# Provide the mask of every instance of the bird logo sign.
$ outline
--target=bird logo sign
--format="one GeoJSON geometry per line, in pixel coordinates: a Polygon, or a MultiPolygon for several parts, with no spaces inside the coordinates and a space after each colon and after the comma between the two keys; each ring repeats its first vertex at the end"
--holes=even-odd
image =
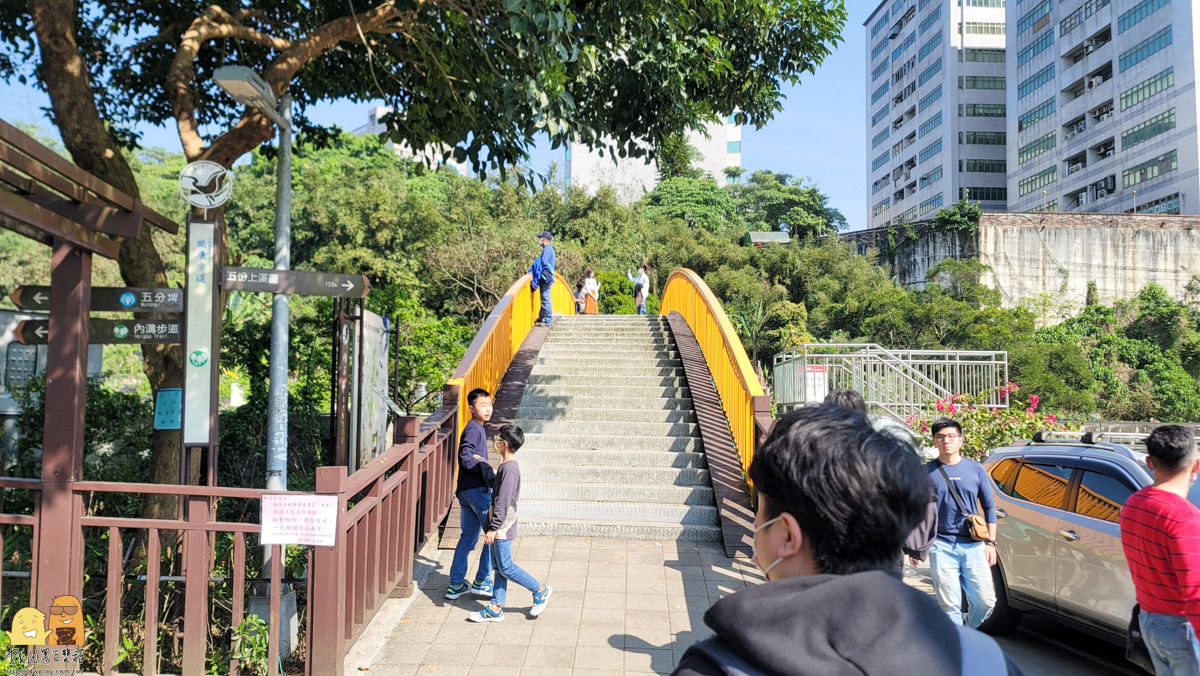
{"type": "Polygon", "coordinates": [[[182,198],[193,206],[203,209],[213,209],[226,203],[231,195],[233,187],[233,175],[221,165],[211,161],[204,160],[188,164],[180,174],[179,187],[182,198]]]}

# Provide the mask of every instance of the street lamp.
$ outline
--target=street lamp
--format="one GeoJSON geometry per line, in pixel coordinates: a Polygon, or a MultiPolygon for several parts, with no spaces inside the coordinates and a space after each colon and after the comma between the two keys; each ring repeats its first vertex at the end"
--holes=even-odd
{"type": "MultiPolygon", "coordinates": [[[[274,122],[279,129],[280,140],[277,174],[275,233],[275,270],[289,270],[290,264],[291,143],[291,97],[286,93],[279,101],[277,110],[272,88],[252,69],[245,66],[222,66],[213,73],[214,82],[240,103],[257,109],[274,122]]],[[[271,340],[269,358],[269,393],[266,488],[272,491],[287,491],[288,422],[289,300],[286,294],[275,294],[272,304],[271,340]]]]}

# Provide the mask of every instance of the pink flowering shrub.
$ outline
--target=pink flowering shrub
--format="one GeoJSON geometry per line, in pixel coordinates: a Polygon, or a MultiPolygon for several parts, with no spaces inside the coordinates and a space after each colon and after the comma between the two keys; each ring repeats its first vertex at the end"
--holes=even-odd
{"type": "MultiPolygon", "coordinates": [[[[964,437],[962,451],[964,456],[982,460],[990,450],[1023,439],[1029,439],[1038,430],[1068,430],[1074,428],[1059,421],[1054,414],[1038,410],[1039,398],[1036,394],[1029,396],[1029,405],[1025,408],[996,409],[983,406],[984,398],[960,394],[955,394],[951,398],[938,400],[932,408],[923,413],[909,417],[907,423],[918,435],[927,440],[931,437],[930,427],[938,418],[951,418],[962,424],[964,437]]],[[[1018,390],[1018,386],[1011,382],[999,388],[1001,392],[1011,395],[1018,390]]]]}

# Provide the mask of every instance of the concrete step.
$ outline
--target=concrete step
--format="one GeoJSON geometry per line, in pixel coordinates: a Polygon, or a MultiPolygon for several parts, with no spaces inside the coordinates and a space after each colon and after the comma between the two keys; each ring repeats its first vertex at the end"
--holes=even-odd
{"type": "Polygon", "coordinates": [[[612,397],[602,394],[568,394],[544,392],[533,394],[527,391],[521,401],[521,407],[540,408],[550,408],[558,410],[576,408],[643,410],[694,410],[691,398],[674,397],[666,398],[654,396],[632,394],[628,396],[618,396],[624,389],[613,388],[612,397]]]}
{"type": "Polygon", "coordinates": [[[641,337],[596,335],[591,333],[583,334],[576,335],[553,337],[547,337],[543,344],[543,349],[550,348],[557,349],[567,347],[574,349],[588,348],[595,349],[608,349],[614,354],[636,353],[653,349],[675,349],[674,340],[668,337],[641,337]]]}
{"type": "Polygon", "coordinates": [[[573,366],[602,364],[616,368],[682,368],[682,361],[677,357],[669,357],[659,356],[658,352],[643,354],[628,355],[624,354],[615,355],[598,351],[591,352],[577,352],[565,351],[548,354],[542,353],[534,367],[553,368],[573,367],[573,366]]]}
{"type": "Polygon", "coordinates": [[[615,345],[624,342],[646,342],[659,340],[674,341],[671,332],[654,330],[616,331],[584,329],[564,331],[556,334],[553,329],[546,337],[546,342],[587,342],[600,338],[612,341],[615,345]]]}
{"type": "Polygon", "coordinates": [[[538,449],[647,451],[670,451],[700,453],[704,451],[700,437],[656,437],[570,433],[534,434],[527,434],[525,444],[521,449],[538,449]]]}
{"type": "Polygon", "coordinates": [[[662,388],[685,387],[687,383],[685,377],[665,376],[630,376],[612,375],[602,376],[543,374],[531,373],[527,382],[531,385],[548,385],[557,388],[564,388],[596,386],[607,387],[655,387],[662,388]]]}
{"type": "Polygon", "coordinates": [[[583,424],[594,421],[678,423],[696,424],[695,411],[689,410],[641,409],[633,408],[597,408],[568,405],[561,407],[543,407],[522,405],[518,414],[518,419],[548,421],[571,421],[583,424]]]}
{"type": "Polygon", "coordinates": [[[553,433],[594,435],[621,434],[645,437],[699,437],[699,429],[697,423],[610,421],[537,420],[518,417],[514,422],[528,435],[533,434],[553,433]]]}
{"type": "Polygon", "coordinates": [[[596,466],[585,467],[540,465],[534,464],[522,468],[522,477],[524,481],[535,482],[590,482],[603,483],[684,486],[711,486],[707,469],[685,468],[596,466]]]}
{"type": "Polygon", "coordinates": [[[517,527],[521,536],[566,536],[615,538],[665,541],[714,542],[721,541],[721,531],[720,526],[678,525],[642,522],[610,523],[598,523],[580,520],[552,519],[528,520],[522,519],[517,527]]]}
{"type": "Polygon", "coordinates": [[[519,453],[521,465],[549,465],[572,466],[582,468],[594,465],[636,467],[665,467],[707,469],[706,460],[702,453],[679,451],[660,451],[656,450],[636,451],[613,450],[547,449],[531,448],[527,446],[519,453]]]}
{"type": "Polygon", "coordinates": [[[518,510],[519,516],[532,520],[547,519],[588,520],[603,523],[619,523],[633,521],[687,525],[700,525],[719,526],[719,518],[716,506],[670,505],[651,503],[628,503],[529,499],[522,496],[518,510]]]}
{"type": "Polygon", "coordinates": [[[581,348],[570,348],[556,344],[544,344],[539,354],[539,364],[542,360],[559,359],[603,359],[617,361],[634,361],[641,362],[649,359],[662,360],[660,359],[679,360],[680,356],[679,351],[673,348],[639,350],[635,352],[627,352],[614,348],[610,345],[598,345],[581,348]]]}
{"type": "Polygon", "coordinates": [[[714,503],[713,490],[706,486],[664,486],[632,484],[545,482],[522,482],[520,509],[523,516],[528,501],[579,501],[609,504],[622,503],[649,503],[679,506],[683,505],[712,507],[714,503]]]}
{"type": "Polygon", "coordinates": [[[557,365],[537,365],[533,367],[530,375],[578,376],[622,376],[639,377],[668,376],[681,378],[685,375],[682,366],[655,366],[653,362],[640,364],[633,362],[628,362],[624,364],[608,364],[596,361],[591,361],[575,364],[557,365]]]}

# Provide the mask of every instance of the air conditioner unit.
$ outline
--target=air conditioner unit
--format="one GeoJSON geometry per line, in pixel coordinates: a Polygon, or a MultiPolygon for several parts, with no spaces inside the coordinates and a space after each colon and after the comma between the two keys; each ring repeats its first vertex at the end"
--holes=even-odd
{"type": "Polygon", "coordinates": [[[1089,199],[1088,193],[1084,192],[1079,195],[1078,200],[1079,206],[1083,206],[1089,203],[1089,199]]]}
{"type": "Polygon", "coordinates": [[[1085,131],[1086,127],[1086,122],[1082,120],[1075,125],[1075,129],[1076,133],[1081,133],[1085,131]]]}
{"type": "Polygon", "coordinates": [[[1112,156],[1115,152],[1115,148],[1109,148],[1100,153],[1101,158],[1107,158],[1112,156]]]}
{"type": "Polygon", "coordinates": [[[1087,89],[1092,89],[1097,87],[1105,81],[1102,76],[1098,76],[1089,79],[1087,83],[1087,89]]]}
{"type": "Polygon", "coordinates": [[[1101,114],[1097,117],[1097,121],[1102,121],[1112,116],[1112,111],[1108,111],[1101,114]]]}
{"type": "Polygon", "coordinates": [[[1083,168],[1083,163],[1079,162],[1075,162],[1077,163],[1072,163],[1068,165],[1068,174],[1073,173],[1083,168]]]}
{"type": "Polygon", "coordinates": [[[1106,197],[1108,193],[1105,188],[1096,188],[1096,198],[1098,199],[1106,197]]]}

